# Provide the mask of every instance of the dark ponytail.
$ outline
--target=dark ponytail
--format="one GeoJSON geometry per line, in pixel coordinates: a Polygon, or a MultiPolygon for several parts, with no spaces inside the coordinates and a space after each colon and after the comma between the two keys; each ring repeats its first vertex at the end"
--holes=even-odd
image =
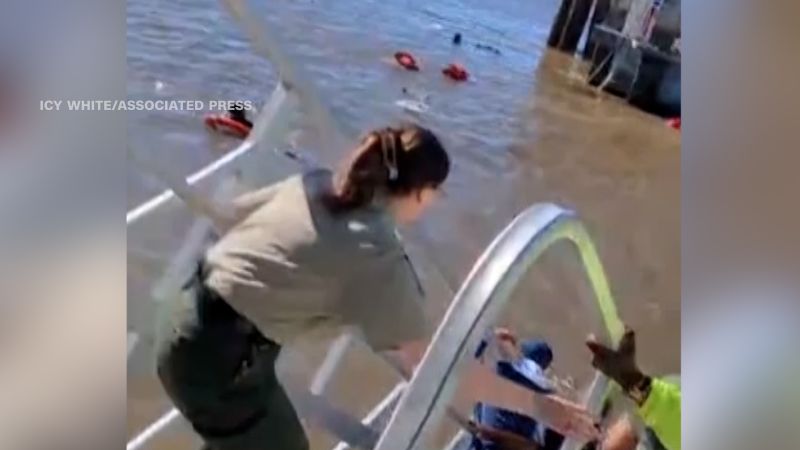
{"type": "Polygon", "coordinates": [[[448,155],[436,136],[429,130],[417,125],[409,124],[394,128],[387,128],[370,132],[350,155],[344,168],[336,174],[333,190],[326,197],[326,203],[332,212],[337,213],[351,211],[371,204],[376,198],[407,195],[425,188],[436,188],[444,182],[449,172],[450,164],[448,155]]]}

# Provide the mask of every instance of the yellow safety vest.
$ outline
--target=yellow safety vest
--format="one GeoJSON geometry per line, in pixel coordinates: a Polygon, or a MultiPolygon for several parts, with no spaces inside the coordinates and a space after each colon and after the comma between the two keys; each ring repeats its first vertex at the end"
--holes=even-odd
{"type": "Polygon", "coordinates": [[[653,377],[649,396],[639,409],[639,413],[646,425],[652,429],[668,450],[681,450],[681,387],[653,377]]]}

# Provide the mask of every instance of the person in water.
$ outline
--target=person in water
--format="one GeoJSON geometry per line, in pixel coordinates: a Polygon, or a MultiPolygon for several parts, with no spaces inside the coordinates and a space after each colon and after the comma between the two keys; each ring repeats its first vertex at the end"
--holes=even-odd
{"type": "MultiPolygon", "coordinates": [[[[306,337],[333,337],[347,329],[356,331],[373,350],[383,353],[408,378],[428,347],[429,331],[424,311],[422,288],[400,241],[396,225],[414,223],[434,201],[450,170],[450,158],[437,137],[429,130],[412,124],[368,132],[337,173],[316,169],[237,197],[221,214],[207,207],[220,239],[206,251],[184,292],[170,306],[172,310],[157,336],[157,373],[167,394],[205,442],[207,450],[307,450],[309,444],[298,416],[275,372],[275,363],[283,347],[306,337]]],[[[593,420],[583,408],[560,399],[541,396],[525,401],[549,413],[550,423],[581,439],[595,439],[593,420]]],[[[505,407],[509,397],[532,396],[528,391],[511,383],[496,383],[492,372],[470,369],[462,376],[471,401],[488,401],[505,407]]],[[[202,210],[205,206],[187,194],[187,201],[202,210]]]]}
{"type": "Polygon", "coordinates": [[[252,129],[253,125],[252,122],[247,119],[245,110],[241,108],[230,108],[228,111],[228,117],[232,120],[248,128],[248,129],[252,129]]]}
{"type": "MultiPolygon", "coordinates": [[[[559,449],[564,439],[563,435],[545,427],[532,417],[481,402],[475,405],[473,416],[475,427],[470,449],[474,450],[559,449]]],[[[492,341],[484,340],[475,355],[486,364],[485,350],[491,346],[495,348],[497,354],[493,362],[497,375],[518,383],[535,392],[547,394],[557,394],[553,384],[545,374],[553,359],[553,352],[547,341],[531,339],[519,343],[515,335],[506,329],[496,329],[492,341]]]]}

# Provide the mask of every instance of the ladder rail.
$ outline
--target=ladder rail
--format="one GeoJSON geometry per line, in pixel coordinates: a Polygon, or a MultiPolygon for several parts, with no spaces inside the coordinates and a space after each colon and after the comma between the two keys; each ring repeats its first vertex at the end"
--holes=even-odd
{"type": "MultiPolygon", "coordinates": [[[[380,440],[375,450],[409,450],[423,447],[428,434],[443,417],[459,380],[459,372],[470,358],[487,328],[493,323],[519,282],[534,262],[553,244],[565,240],[572,242],[577,249],[597,301],[587,305],[594,314],[595,327],[598,338],[608,344],[616,344],[623,331],[601,262],[591,238],[574,213],[552,204],[537,204],[523,212],[502,231],[479,259],[454,299],[380,440]]],[[[597,413],[608,388],[608,379],[597,372],[592,384],[583,401],[590,411],[597,413]]],[[[575,450],[579,443],[568,440],[561,449],[575,450]]]]}

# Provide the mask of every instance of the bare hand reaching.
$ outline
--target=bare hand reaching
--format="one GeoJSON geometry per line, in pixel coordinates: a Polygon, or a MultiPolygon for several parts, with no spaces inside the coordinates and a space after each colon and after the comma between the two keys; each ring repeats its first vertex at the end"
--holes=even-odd
{"type": "Polygon", "coordinates": [[[536,395],[535,400],[535,417],[554,430],[568,437],[584,442],[594,441],[600,438],[600,431],[598,425],[590,413],[582,406],[557,395],[536,395]]]}

